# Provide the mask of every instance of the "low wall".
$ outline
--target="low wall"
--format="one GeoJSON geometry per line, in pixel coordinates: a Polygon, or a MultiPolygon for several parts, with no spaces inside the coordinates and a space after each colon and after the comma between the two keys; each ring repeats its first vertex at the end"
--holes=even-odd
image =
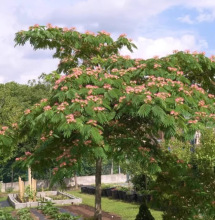
{"type": "MultiPolygon", "coordinates": [[[[127,178],[125,174],[113,174],[111,175],[102,175],[102,183],[106,184],[117,183],[125,183],[127,180],[127,178]]],[[[77,181],[78,185],[88,185],[95,184],[95,176],[79,176],[81,177],[77,177],[77,181]]],[[[1,192],[4,192],[10,189],[13,189],[13,191],[18,191],[19,189],[19,184],[18,182],[14,182],[12,183],[1,183],[1,192]]],[[[49,187],[49,181],[45,180],[37,180],[37,189],[41,189],[43,188],[45,189],[49,187]]],[[[75,185],[75,182],[74,177],[72,178],[67,178],[65,179],[65,183],[67,187],[71,187],[75,185]]],[[[24,184],[25,188],[28,184],[28,181],[25,181],[24,184]]]]}

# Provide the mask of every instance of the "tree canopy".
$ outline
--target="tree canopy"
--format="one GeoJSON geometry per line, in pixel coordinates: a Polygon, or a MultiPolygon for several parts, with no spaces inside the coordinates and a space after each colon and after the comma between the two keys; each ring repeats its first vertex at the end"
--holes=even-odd
{"type": "MultiPolygon", "coordinates": [[[[27,30],[17,33],[15,40],[18,45],[24,45],[28,40],[35,49],[57,49],[53,56],[61,60],[57,71],[65,73],[65,75],[51,75],[56,79],[50,99],[43,99],[32,107],[26,110],[20,121],[16,132],[18,139],[28,136],[33,136],[37,138],[38,142],[33,152],[26,152],[26,156],[16,159],[22,161],[27,161],[34,169],[55,164],[56,166],[53,170],[54,176],[61,176],[64,170],[72,169],[82,157],[100,158],[109,156],[118,158],[137,153],[143,148],[149,149],[153,153],[160,152],[157,142],[158,132],[163,131],[166,139],[173,136],[184,139],[190,139],[196,130],[202,127],[213,125],[215,115],[214,100],[213,89],[213,80],[214,60],[206,57],[201,53],[180,52],[161,58],[156,57],[147,60],[139,59],[132,59],[128,56],[121,56],[118,51],[124,46],[131,50],[134,45],[122,34],[117,40],[113,40],[107,32],[102,31],[95,34],[90,32],[80,33],[73,29],[53,27],[49,24],[47,27],[36,25],[27,30]],[[183,132],[177,133],[178,128],[183,132]]],[[[7,144],[6,140],[10,140],[14,131],[12,128],[6,128],[2,127],[0,133],[0,141],[2,148],[7,144]]],[[[156,159],[150,157],[150,163],[156,163],[156,159]]]]}

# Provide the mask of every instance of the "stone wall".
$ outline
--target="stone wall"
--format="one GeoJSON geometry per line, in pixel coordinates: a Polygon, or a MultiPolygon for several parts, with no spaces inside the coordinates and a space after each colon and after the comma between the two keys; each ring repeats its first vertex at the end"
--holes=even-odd
{"type": "MultiPolygon", "coordinates": [[[[102,183],[106,184],[117,183],[125,183],[127,180],[127,178],[125,174],[113,174],[111,175],[102,175],[102,183]]],[[[84,185],[88,185],[95,184],[95,176],[81,176],[76,178],[79,186],[84,185]]],[[[19,184],[18,182],[14,182],[12,183],[1,183],[1,192],[5,192],[7,190],[13,189],[13,191],[18,191],[19,189],[19,184]]],[[[43,189],[47,189],[49,186],[49,181],[45,180],[37,180],[37,190],[43,189]]],[[[66,178],[65,181],[65,183],[67,187],[71,187],[75,185],[75,181],[74,178],[66,178]]],[[[24,184],[25,188],[28,184],[28,181],[24,182],[24,184]]]]}

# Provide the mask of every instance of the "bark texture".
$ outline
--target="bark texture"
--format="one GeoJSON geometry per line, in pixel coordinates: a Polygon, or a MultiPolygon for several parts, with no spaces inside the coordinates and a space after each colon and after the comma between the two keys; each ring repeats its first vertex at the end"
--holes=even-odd
{"type": "Polygon", "coordinates": [[[95,197],[95,212],[94,219],[97,220],[102,220],[102,216],[101,201],[101,180],[102,164],[102,160],[103,159],[100,158],[96,159],[96,170],[95,183],[96,185],[95,194],[96,192],[95,197]]]}

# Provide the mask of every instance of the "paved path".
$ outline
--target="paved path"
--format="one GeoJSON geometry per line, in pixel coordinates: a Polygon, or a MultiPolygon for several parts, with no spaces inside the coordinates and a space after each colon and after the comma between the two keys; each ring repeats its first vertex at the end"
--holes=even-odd
{"type": "MultiPolygon", "coordinates": [[[[59,208],[59,211],[62,213],[68,213],[73,216],[77,216],[75,215],[71,212],[65,209],[61,208],[59,208]]],[[[78,220],[83,220],[83,218],[79,218],[78,220]]]]}
{"type": "Polygon", "coordinates": [[[31,211],[35,216],[39,218],[39,220],[47,220],[47,219],[42,213],[38,212],[38,210],[37,209],[33,209],[32,207],[31,211]]]}
{"type": "Polygon", "coordinates": [[[5,201],[1,201],[0,203],[0,207],[10,207],[10,205],[8,201],[6,199],[5,201]]]}

